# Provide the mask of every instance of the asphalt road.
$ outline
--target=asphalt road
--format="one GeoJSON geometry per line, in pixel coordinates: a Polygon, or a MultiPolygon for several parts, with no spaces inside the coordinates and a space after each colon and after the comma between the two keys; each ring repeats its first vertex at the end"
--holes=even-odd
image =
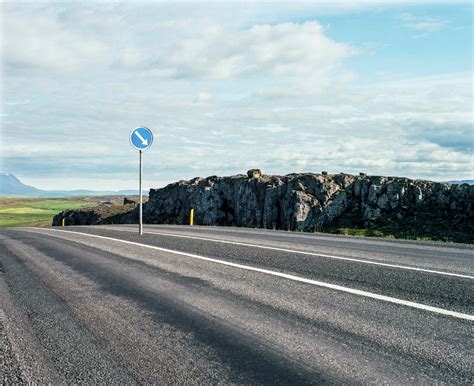
{"type": "Polygon", "coordinates": [[[99,383],[162,383],[198,384],[205,383],[312,384],[327,383],[364,384],[371,383],[412,384],[429,383],[472,384],[474,380],[473,362],[474,290],[474,249],[468,246],[382,240],[245,229],[206,227],[146,226],[144,235],[140,237],[135,226],[111,226],[95,227],[21,228],[0,230],[0,331],[1,345],[0,370],[2,383],[36,382],[99,383]]]}

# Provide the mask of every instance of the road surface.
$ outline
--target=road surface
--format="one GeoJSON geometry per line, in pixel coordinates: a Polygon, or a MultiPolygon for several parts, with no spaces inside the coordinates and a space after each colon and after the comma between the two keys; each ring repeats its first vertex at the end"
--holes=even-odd
{"type": "Polygon", "coordinates": [[[111,225],[91,227],[25,228],[5,229],[0,232],[1,362],[2,383],[22,382],[113,383],[251,383],[266,384],[373,383],[412,384],[442,382],[457,384],[472,384],[474,380],[472,343],[474,319],[474,250],[469,246],[383,240],[245,229],[209,227],[146,226],[144,235],[139,237],[136,226],[111,225]]]}

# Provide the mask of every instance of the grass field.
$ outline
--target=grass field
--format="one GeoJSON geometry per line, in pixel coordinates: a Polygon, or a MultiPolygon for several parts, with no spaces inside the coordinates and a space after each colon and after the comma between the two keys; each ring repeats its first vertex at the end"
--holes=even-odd
{"type": "Polygon", "coordinates": [[[20,226],[50,226],[52,222],[53,217],[60,212],[67,209],[77,209],[77,208],[94,206],[105,201],[118,201],[122,199],[118,197],[79,196],[81,197],[53,198],[31,198],[9,197],[0,197],[0,228],[20,226]]]}

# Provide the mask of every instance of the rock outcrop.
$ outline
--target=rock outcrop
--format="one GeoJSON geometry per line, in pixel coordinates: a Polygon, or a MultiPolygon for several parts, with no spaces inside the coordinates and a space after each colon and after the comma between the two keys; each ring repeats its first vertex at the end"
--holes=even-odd
{"type": "Polygon", "coordinates": [[[132,200],[126,197],[124,197],[123,201],[123,205],[137,205],[137,202],[134,200],[132,200]]]}
{"type": "MultiPolygon", "coordinates": [[[[311,173],[276,176],[263,175],[259,169],[251,169],[247,174],[224,177],[213,176],[205,178],[197,177],[191,180],[173,183],[161,189],[150,189],[149,200],[144,206],[144,219],[145,223],[188,224],[191,207],[195,210],[194,224],[238,226],[310,232],[319,231],[330,231],[341,228],[380,229],[383,234],[393,234],[397,237],[417,238],[422,237],[463,242],[474,242],[474,224],[473,219],[474,187],[466,184],[459,185],[395,177],[368,176],[362,173],[357,176],[347,174],[311,173]]],[[[138,208],[122,216],[121,222],[131,223],[136,222],[138,208]]]]}
{"type": "Polygon", "coordinates": [[[102,205],[94,207],[69,210],[62,211],[53,218],[52,226],[58,226],[62,225],[62,220],[65,219],[65,225],[88,225],[111,224],[119,224],[123,222],[125,215],[130,214],[135,206],[127,205],[112,205],[102,204],[102,205]]]}

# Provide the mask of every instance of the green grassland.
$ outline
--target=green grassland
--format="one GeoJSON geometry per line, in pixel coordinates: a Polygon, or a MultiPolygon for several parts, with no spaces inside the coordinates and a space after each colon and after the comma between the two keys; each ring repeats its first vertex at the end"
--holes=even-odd
{"type": "Polygon", "coordinates": [[[81,196],[77,197],[55,198],[32,198],[10,197],[0,197],[0,228],[22,226],[50,226],[55,215],[64,210],[95,206],[106,201],[118,202],[122,199],[118,197],[100,196],[81,196]]]}

